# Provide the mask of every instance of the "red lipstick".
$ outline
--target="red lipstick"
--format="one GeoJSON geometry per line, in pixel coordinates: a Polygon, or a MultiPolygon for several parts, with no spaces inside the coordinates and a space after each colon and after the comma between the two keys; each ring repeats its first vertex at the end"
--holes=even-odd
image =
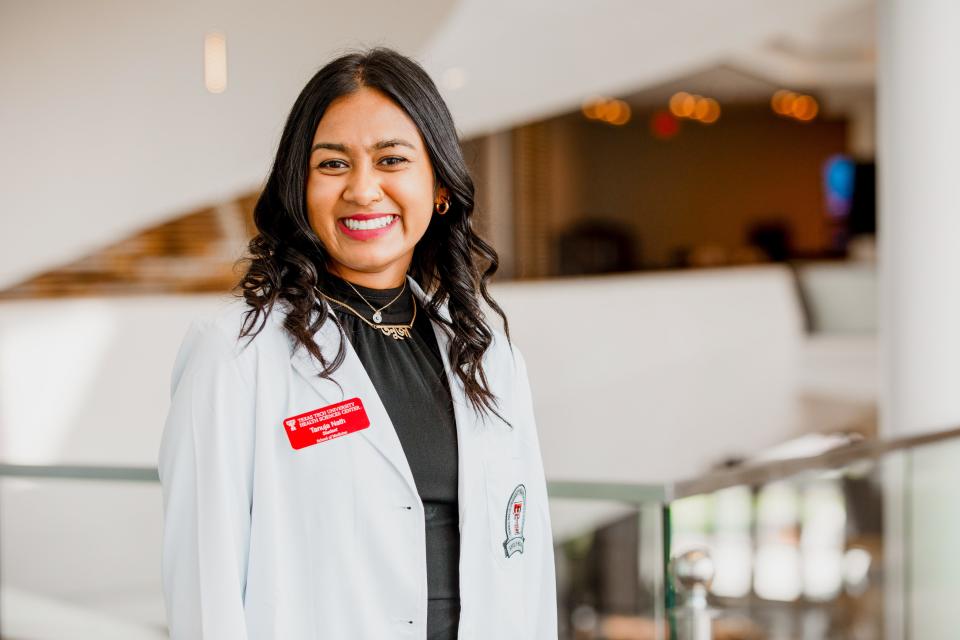
{"type": "Polygon", "coordinates": [[[358,213],[338,219],[336,225],[341,232],[352,239],[359,240],[370,240],[381,236],[389,232],[397,223],[399,216],[395,214],[385,213],[358,213]],[[348,227],[345,221],[348,220],[358,222],[385,217],[390,215],[391,219],[390,222],[384,226],[375,228],[368,228],[352,229],[348,227]]]}

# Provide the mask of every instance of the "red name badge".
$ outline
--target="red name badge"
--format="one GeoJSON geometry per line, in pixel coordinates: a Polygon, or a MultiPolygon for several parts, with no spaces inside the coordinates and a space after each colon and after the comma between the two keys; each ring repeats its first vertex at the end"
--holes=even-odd
{"type": "Polygon", "coordinates": [[[292,447],[298,449],[331,440],[369,427],[369,419],[359,398],[354,398],[285,419],[283,423],[292,447]]]}

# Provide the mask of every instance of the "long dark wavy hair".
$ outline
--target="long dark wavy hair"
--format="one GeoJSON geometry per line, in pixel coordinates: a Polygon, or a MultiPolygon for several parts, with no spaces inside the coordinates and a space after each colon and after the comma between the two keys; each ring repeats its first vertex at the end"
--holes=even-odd
{"type": "Polygon", "coordinates": [[[329,257],[309,222],[306,194],[311,144],[321,118],[333,100],[366,87],[376,89],[394,101],[414,122],[424,141],[434,172],[435,184],[447,187],[451,204],[445,216],[433,215],[423,238],[416,244],[409,272],[430,298],[425,311],[449,335],[449,361],[475,411],[491,412],[502,419],[482,365],[482,357],[494,338],[481,309],[481,297],[501,318],[509,346],[509,331],[505,314],[487,291],[487,282],[498,269],[498,258],[494,249],[473,231],[474,185],[465,163],[452,117],[429,74],[413,60],[389,48],[380,47],[344,55],[328,63],[313,76],[296,99],[281,136],[273,166],[253,211],[257,234],[248,244],[248,255],[240,260],[250,264],[233,292],[244,297],[249,306],[239,337],[250,336],[250,341],[259,333],[278,298],[290,304],[283,324],[296,346],[304,346],[322,365],[321,377],[328,378],[344,362],[345,350],[343,331],[336,356],[328,362],[312,337],[329,317],[327,306],[318,302],[315,287],[322,289],[329,257]],[[446,302],[449,320],[438,312],[446,302]],[[319,316],[310,324],[311,312],[319,307],[319,316]]]}

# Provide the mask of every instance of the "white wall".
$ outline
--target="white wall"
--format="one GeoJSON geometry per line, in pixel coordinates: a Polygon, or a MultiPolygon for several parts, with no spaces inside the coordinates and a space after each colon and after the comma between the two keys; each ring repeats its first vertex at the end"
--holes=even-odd
{"type": "Polygon", "coordinates": [[[683,478],[697,474],[727,455],[747,454],[798,433],[795,381],[802,339],[801,316],[787,269],[768,267],[642,274],[510,284],[499,287],[495,293],[508,313],[513,336],[528,360],[547,473],[551,478],[651,482],[683,478]]]}
{"type": "Polygon", "coordinates": [[[191,316],[216,304],[223,296],[132,297],[29,301],[0,304],[0,456],[7,463],[57,464],[154,465],[165,410],[168,403],[170,373],[176,350],[191,316]]]}

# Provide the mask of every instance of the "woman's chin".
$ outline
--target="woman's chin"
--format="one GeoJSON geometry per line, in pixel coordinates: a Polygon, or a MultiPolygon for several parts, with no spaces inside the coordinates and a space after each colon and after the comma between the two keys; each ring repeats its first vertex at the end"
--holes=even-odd
{"type": "Polygon", "coordinates": [[[406,273],[409,262],[409,257],[405,261],[403,255],[394,253],[382,254],[375,252],[365,252],[361,255],[343,256],[343,260],[334,258],[334,270],[341,275],[353,273],[375,274],[390,271],[399,267],[400,273],[406,273]]]}

